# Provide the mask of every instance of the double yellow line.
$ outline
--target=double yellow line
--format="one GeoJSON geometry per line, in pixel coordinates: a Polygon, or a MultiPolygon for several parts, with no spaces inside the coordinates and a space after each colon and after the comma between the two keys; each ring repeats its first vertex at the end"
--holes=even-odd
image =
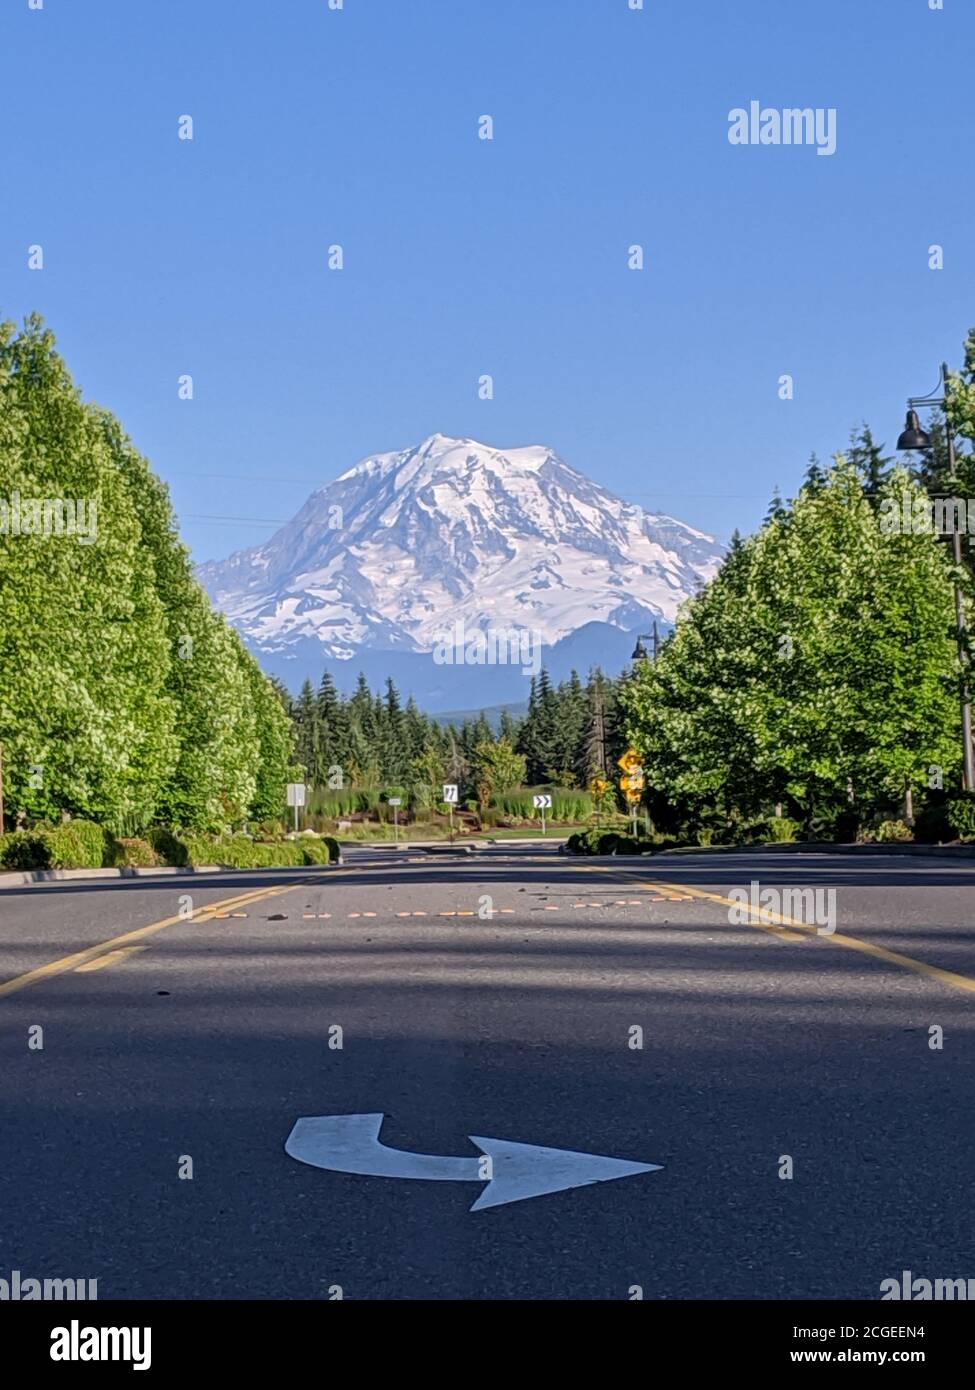
{"type": "MultiPolygon", "coordinates": [[[[31,985],[65,972],[82,968],[93,970],[112,963],[125,958],[144,948],[139,944],[172,925],[205,923],[221,913],[326,881],[321,874],[287,884],[275,884],[252,890],[202,907],[190,917],[177,914],[50,962],[0,984],[0,999],[31,985]]],[[[677,893],[746,911],[751,920],[748,924],[786,942],[799,942],[820,934],[808,924],[760,907],[746,906],[726,896],[682,884],[626,876],[622,881],[659,892],[677,893]]],[[[841,933],[832,933],[819,939],[968,993],[975,993],[975,979],[890,950],[885,947],[841,933]]],[[[622,866],[585,865],[587,871],[623,875],[622,866]]],[[[330,869],[328,877],[341,873],[342,869],[330,869]]]]}
{"type": "MultiPolygon", "coordinates": [[[[13,994],[31,985],[65,972],[81,968],[96,969],[99,965],[91,963],[110,964],[99,959],[110,954],[120,959],[132,953],[136,943],[141,942],[170,926],[178,924],[195,925],[210,921],[217,913],[297,890],[324,881],[321,876],[312,876],[291,884],[276,884],[249,891],[202,907],[189,916],[177,914],[102,942],[83,950],[50,962],[0,984],[0,998],[13,994]]],[[[333,869],[330,873],[341,872],[333,869]]]]}
{"type": "MultiPolygon", "coordinates": [[[[975,994],[975,979],[890,950],[885,947],[841,933],[819,934],[814,926],[759,907],[747,906],[730,898],[682,884],[627,878],[625,882],[636,882],[642,887],[682,893],[747,912],[752,919],[748,924],[784,941],[802,941],[812,936],[834,945],[859,952],[884,963],[908,970],[918,975],[975,994]]],[[[613,873],[621,870],[599,865],[589,867],[593,870],[613,873]]]]}

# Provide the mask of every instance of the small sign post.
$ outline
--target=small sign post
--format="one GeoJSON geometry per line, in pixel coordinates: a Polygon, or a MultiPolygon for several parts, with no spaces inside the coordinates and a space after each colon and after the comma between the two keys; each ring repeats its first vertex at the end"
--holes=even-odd
{"type": "Polygon", "coordinates": [[[533,807],[541,811],[541,820],[543,837],[546,833],[546,823],[545,812],[552,807],[552,798],[551,794],[537,794],[533,796],[533,807]]]}
{"type": "Polygon", "coordinates": [[[444,801],[448,806],[448,811],[450,819],[450,839],[452,844],[454,835],[453,820],[453,807],[458,801],[458,788],[457,784],[443,784],[442,788],[444,801]]]}
{"type": "Polygon", "coordinates": [[[287,788],[287,805],[294,808],[294,827],[296,834],[298,830],[298,808],[306,805],[306,786],[302,783],[288,783],[287,788]]]}
{"type": "Polygon", "coordinates": [[[398,843],[398,808],[402,803],[402,799],[397,797],[389,797],[388,804],[393,808],[394,822],[394,838],[396,843],[398,843]]]}
{"type": "Polygon", "coordinates": [[[644,773],[639,752],[630,747],[617,762],[625,774],[619,781],[632,814],[634,840],[638,837],[637,823],[638,809],[645,788],[644,773]]]}

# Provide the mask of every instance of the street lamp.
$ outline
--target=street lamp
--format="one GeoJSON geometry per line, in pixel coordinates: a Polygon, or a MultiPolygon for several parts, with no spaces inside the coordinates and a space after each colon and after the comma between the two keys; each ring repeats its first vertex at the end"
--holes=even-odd
{"type": "Polygon", "coordinates": [[[658,656],[660,636],[657,623],[655,619],[652,634],[639,634],[632,656],[633,661],[652,659],[655,663],[658,656]],[[644,644],[645,639],[652,642],[652,658],[644,644]]]}
{"type": "MultiPolygon", "coordinates": [[[[956,460],[953,435],[946,408],[947,400],[948,366],[943,362],[938,387],[928,396],[909,398],[905,429],[898,438],[897,448],[904,451],[923,450],[931,447],[931,436],[921,427],[916,407],[945,407],[945,433],[947,442],[950,478],[955,481],[956,460]]],[[[957,576],[954,585],[954,592],[959,652],[962,671],[961,705],[964,770],[964,787],[966,791],[975,791],[975,758],[972,739],[972,718],[968,672],[967,630],[962,590],[957,576]]],[[[961,538],[955,515],[952,533],[953,561],[959,571],[962,564],[961,538]]]]}

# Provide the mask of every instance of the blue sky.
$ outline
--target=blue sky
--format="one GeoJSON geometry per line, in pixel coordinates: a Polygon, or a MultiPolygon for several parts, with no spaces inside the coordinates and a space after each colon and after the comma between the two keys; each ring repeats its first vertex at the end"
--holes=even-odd
{"type": "Polygon", "coordinates": [[[35,307],[46,316],[84,393],[113,409],[170,487],[196,559],[216,558],[265,538],[313,489],[370,452],[408,447],[437,430],[505,446],[542,442],[619,494],[726,536],[759,523],[774,485],[794,490],[812,450],[827,457],[864,417],[890,445],[902,422],[904,397],[933,388],[942,356],[955,364],[975,311],[975,187],[970,175],[975,7],[963,0],[812,0],[650,0],[634,13],[623,0],[346,0],[340,12],[321,0],[94,0],[2,0],[0,34],[6,111],[0,228],[0,314],[18,319],[35,307]],[[836,107],[838,150],[829,158],[808,147],[732,147],[727,113],[755,99],[768,107],[836,107]],[[645,271],[626,269],[630,244],[645,246],[645,271]],[[29,245],[44,246],[44,271],[26,269],[29,245]],[[930,244],[945,246],[945,270],[928,269],[930,244]],[[193,374],[194,400],[178,400],[177,378],[193,374]],[[177,140],[178,117],[193,116],[194,141],[177,140]],[[328,271],[327,250],[343,245],[345,270],[328,271]],[[494,376],[495,399],[476,398],[481,374],[494,376]],[[795,400],[778,399],[781,374],[795,377],[795,400]],[[494,141],[476,138],[482,114],[494,117],[494,141]]]}

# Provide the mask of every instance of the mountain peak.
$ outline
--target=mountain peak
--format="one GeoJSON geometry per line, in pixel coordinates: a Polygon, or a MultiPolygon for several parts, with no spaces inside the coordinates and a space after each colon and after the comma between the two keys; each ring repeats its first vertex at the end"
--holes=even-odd
{"type": "Polygon", "coordinates": [[[294,518],[266,543],[202,567],[198,574],[213,599],[257,650],[280,652],[310,639],[321,645],[322,659],[350,659],[364,648],[431,653],[447,628],[459,620],[469,629],[496,627],[530,629],[542,643],[552,643],[594,621],[629,630],[658,618],[672,622],[680,603],[716,570],[722,551],[712,538],[675,520],[624,502],[565,463],[553,449],[542,445],[502,448],[437,432],[410,449],[370,455],[313,494],[294,518]]]}
{"type": "Polygon", "coordinates": [[[505,467],[514,470],[536,471],[548,458],[556,457],[553,450],[543,445],[521,446],[509,449],[503,449],[465,437],[456,437],[434,432],[414,451],[425,458],[443,459],[447,464],[468,470],[483,468],[499,469],[505,467]]]}

